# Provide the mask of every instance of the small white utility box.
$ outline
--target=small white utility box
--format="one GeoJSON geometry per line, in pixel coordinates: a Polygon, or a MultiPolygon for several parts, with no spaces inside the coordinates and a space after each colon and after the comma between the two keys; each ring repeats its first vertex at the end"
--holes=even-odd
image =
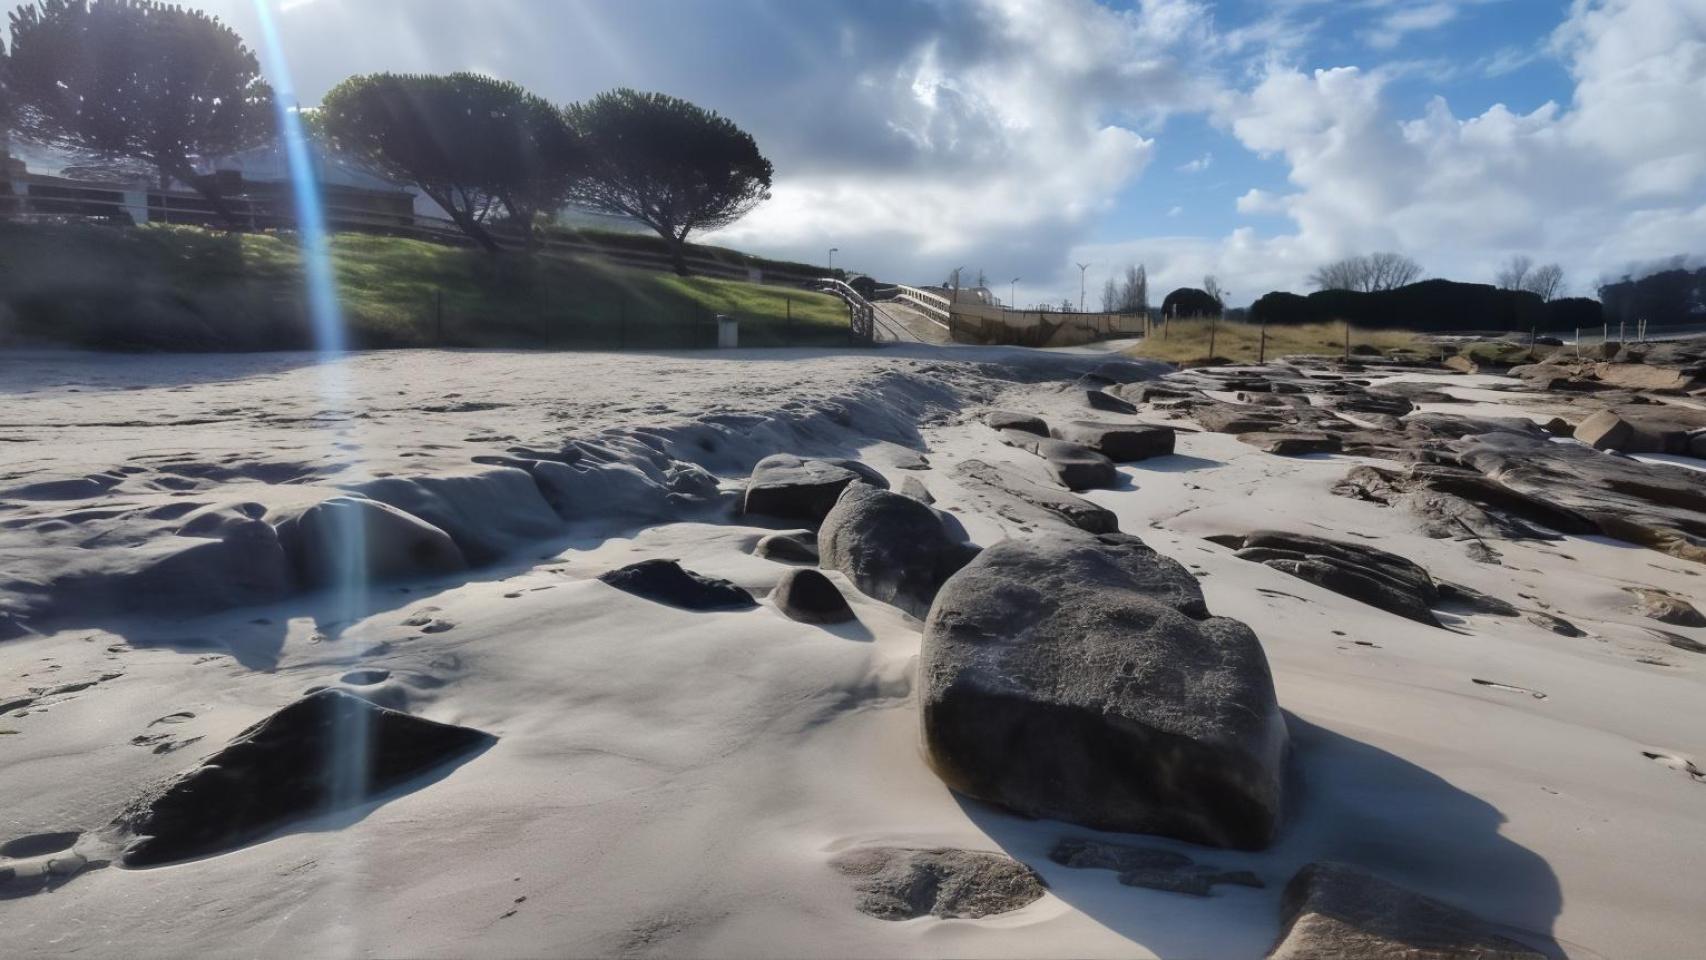
{"type": "Polygon", "coordinates": [[[716,318],[718,330],[718,348],[738,348],[738,320],[733,317],[719,314],[716,318]]]}

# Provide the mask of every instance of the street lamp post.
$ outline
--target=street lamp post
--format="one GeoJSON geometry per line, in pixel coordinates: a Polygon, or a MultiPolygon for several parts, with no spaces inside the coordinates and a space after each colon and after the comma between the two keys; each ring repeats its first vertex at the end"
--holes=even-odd
{"type": "Polygon", "coordinates": [[[1016,284],[1019,278],[1020,277],[1015,277],[1010,282],[1010,298],[1009,303],[1010,307],[1016,306],[1016,284]]]}
{"type": "Polygon", "coordinates": [[[1084,312],[1085,292],[1085,278],[1087,269],[1090,264],[1086,263],[1079,263],[1075,265],[1080,269],[1081,275],[1081,285],[1079,305],[1079,313],[1084,312]]]}
{"type": "Polygon", "coordinates": [[[828,250],[828,266],[829,272],[832,277],[834,276],[833,259],[834,255],[838,252],[839,248],[833,247],[828,250]]]}

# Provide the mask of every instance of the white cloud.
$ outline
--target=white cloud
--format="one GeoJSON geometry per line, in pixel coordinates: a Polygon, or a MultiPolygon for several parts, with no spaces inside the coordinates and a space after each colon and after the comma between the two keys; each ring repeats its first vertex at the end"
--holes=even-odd
{"type": "Polygon", "coordinates": [[[978,0],[975,19],[984,41],[968,52],[937,39],[923,43],[891,73],[864,76],[861,83],[886,109],[886,125],[909,146],[912,162],[887,169],[835,170],[779,178],[771,201],[717,237],[720,242],[774,247],[839,244],[856,266],[905,278],[920,279],[972,259],[971,266],[1036,275],[1054,269],[1063,250],[1153,158],[1155,143],[1136,131],[1176,111],[1205,111],[1219,94],[1214,79],[1176,52],[1199,41],[1207,25],[1202,5],[1182,0],[1147,0],[1133,10],[1116,11],[1086,0],[978,0]]]}
{"type": "Polygon", "coordinates": [[[1180,173],[1195,174],[1206,171],[1213,163],[1213,153],[1205,153],[1204,155],[1180,165],[1176,168],[1180,173]]]}
{"type": "Polygon", "coordinates": [[[1460,3],[1440,1],[1410,6],[1401,6],[1384,15],[1373,28],[1365,32],[1364,39],[1369,45],[1378,49],[1392,49],[1410,33],[1437,29],[1458,18],[1460,3]]]}
{"type": "MultiPolygon", "coordinates": [[[[1390,73],[1349,67],[1310,72],[1274,66],[1250,90],[1229,96],[1216,118],[1249,149],[1285,161],[1293,189],[1282,196],[1252,189],[1236,201],[1240,214],[1285,214],[1294,222],[1294,232],[1263,238],[1248,230],[1194,243],[1134,241],[1117,255],[1147,254],[1159,285],[1184,282],[1206,270],[1243,279],[1243,293],[1254,296],[1269,288],[1298,288],[1311,268],[1323,260],[1358,251],[1397,249],[1417,257],[1431,275],[1486,281],[1502,258],[1516,251],[1563,263],[1578,290],[1586,291],[1597,276],[1631,262],[1696,249],[1706,235],[1706,127],[1693,121],[1706,101],[1706,0],[1578,0],[1552,42],[1577,83],[1569,106],[1549,103],[1523,114],[1499,105],[1462,119],[1439,97],[1413,118],[1394,116],[1387,93],[1390,73]]],[[[1097,254],[1080,248],[1074,259],[1097,254]]]]}

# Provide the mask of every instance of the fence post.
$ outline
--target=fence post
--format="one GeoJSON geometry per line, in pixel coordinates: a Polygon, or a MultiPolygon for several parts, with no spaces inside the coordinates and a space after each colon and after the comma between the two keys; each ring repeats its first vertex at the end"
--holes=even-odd
{"type": "Polygon", "coordinates": [[[1620,346],[1626,343],[1626,320],[1620,320],[1620,327],[1619,342],[1620,346]]]}
{"type": "Polygon", "coordinates": [[[1344,323],[1344,362],[1348,364],[1350,361],[1351,324],[1347,319],[1344,323]]]}
{"type": "Polygon", "coordinates": [[[1575,327],[1574,343],[1578,362],[1581,357],[1581,330],[1579,326],[1575,327]]]}
{"type": "Polygon", "coordinates": [[[1261,323],[1259,334],[1259,346],[1258,365],[1265,365],[1265,341],[1266,337],[1265,330],[1266,324],[1265,319],[1261,323]]]}
{"type": "Polygon", "coordinates": [[[1534,363],[1537,337],[1537,328],[1531,326],[1529,358],[1530,362],[1534,363]]]}
{"type": "Polygon", "coordinates": [[[1210,325],[1210,334],[1208,350],[1208,357],[1211,363],[1215,357],[1214,349],[1216,340],[1217,328],[1217,322],[1211,318],[1210,325]]]}

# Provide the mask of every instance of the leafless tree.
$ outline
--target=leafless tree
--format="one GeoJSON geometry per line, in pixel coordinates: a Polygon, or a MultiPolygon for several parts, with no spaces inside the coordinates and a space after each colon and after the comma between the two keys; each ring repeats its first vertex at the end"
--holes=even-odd
{"type": "Polygon", "coordinates": [[[1348,257],[1319,267],[1310,277],[1311,284],[1322,290],[1346,290],[1364,292],[1374,292],[1394,289],[1413,283],[1421,276],[1422,270],[1419,264],[1407,256],[1393,252],[1382,252],[1373,254],[1348,257]]]}
{"type": "Polygon", "coordinates": [[[1141,264],[1127,267],[1122,278],[1110,277],[1105,283],[1102,293],[1102,305],[1104,312],[1129,314],[1146,312],[1148,307],[1147,269],[1141,264]]]}
{"type": "Polygon", "coordinates": [[[1202,289],[1224,308],[1224,303],[1227,292],[1222,286],[1214,274],[1204,276],[1202,289]]]}
{"type": "Polygon", "coordinates": [[[1515,255],[1499,270],[1495,277],[1495,284],[1502,289],[1511,290],[1524,290],[1533,266],[1533,260],[1525,255],[1515,255]]]}
{"type": "Polygon", "coordinates": [[[1524,289],[1537,294],[1542,300],[1550,302],[1562,291],[1564,274],[1562,266],[1554,263],[1534,268],[1529,274],[1524,289]]]}

